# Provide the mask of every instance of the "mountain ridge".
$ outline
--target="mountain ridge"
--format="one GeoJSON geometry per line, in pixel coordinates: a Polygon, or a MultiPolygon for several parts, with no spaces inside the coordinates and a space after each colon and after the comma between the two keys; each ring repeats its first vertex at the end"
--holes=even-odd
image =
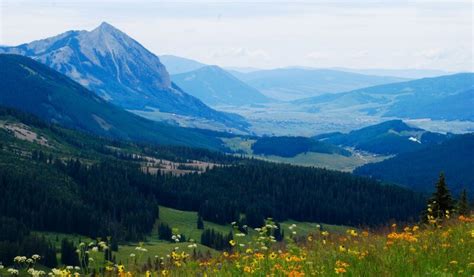
{"type": "Polygon", "coordinates": [[[35,115],[50,122],[103,136],[121,139],[171,145],[183,145],[215,149],[222,149],[221,141],[211,134],[202,133],[198,130],[183,128],[169,125],[164,123],[151,121],[117,107],[107,102],[91,91],[86,89],[76,82],[43,64],[21,55],[0,54],[0,104],[9,107],[21,110],[35,115]]]}
{"type": "Polygon", "coordinates": [[[240,129],[246,129],[247,124],[243,118],[239,116],[216,111],[207,106],[199,100],[173,85],[166,69],[157,56],[145,48],[141,44],[113,26],[105,22],[91,31],[69,31],[50,38],[40,40],[14,47],[0,47],[0,53],[10,53],[24,55],[39,61],[64,74],[96,93],[104,99],[125,109],[146,111],[152,109],[165,113],[196,117],[214,121],[240,129]]]}

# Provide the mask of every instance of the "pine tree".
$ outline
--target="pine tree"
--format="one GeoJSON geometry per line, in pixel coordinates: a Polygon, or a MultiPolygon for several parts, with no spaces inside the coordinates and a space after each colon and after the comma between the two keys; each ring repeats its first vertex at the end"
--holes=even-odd
{"type": "Polygon", "coordinates": [[[443,218],[447,214],[452,212],[454,208],[454,204],[449,190],[445,181],[444,173],[440,173],[438,181],[436,184],[436,190],[433,194],[429,202],[432,214],[435,218],[439,219],[443,218]]]}
{"type": "Polygon", "coordinates": [[[470,209],[467,194],[467,192],[465,188],[461,193],[460,198],[458,204],[457,210],[459,215],[468,216],[470,213],[470,209]]]}
{"type": "Polygon", "coordinates": [[[204,223],[202,218],[199,214],[197,220],[197,229],[201,229],[200,230],[204,229],[204,223]]]}

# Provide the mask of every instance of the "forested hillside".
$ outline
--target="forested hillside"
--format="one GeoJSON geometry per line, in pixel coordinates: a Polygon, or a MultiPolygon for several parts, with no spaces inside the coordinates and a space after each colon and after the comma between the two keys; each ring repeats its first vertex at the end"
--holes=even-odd
{"type": "Polygon", "coordinates": [[[431,192],[432,188],[432,184],[436,181],[439,172],[443,171],[453,193],[457,195],[465,188],[472,194],[474,190],[474,134],[465,134],[456,136],[438,145],[434,145],[421,150],[408,153],[403,153],[393,158],[378,163],[368,164],[356,169],[354,173],[360,175],[369,176],[389,182],[398,184],[423,192],[431,192]]]}
{"type": "Polygon", "coordinates": [[[273,217],[278,220],[291,219],[355,225],[377,225],[392,219],[406,220],[415,219],[424,202],[421,196],[408,190],[392,186],[385,186],[372,180],[334,171],[270,163],[256,160],[241,159],[210,151],[190,148],[143,145],[97,138],[45,123],[32,116],[3,108],[0,114],[0,191],[0,214],[9,220],[16,220],[29,229],[81,234],[93,237],[111,235],[118,240],[137,240],[150,232],[158,215],[158,204],[186,210],[198,211],[207,220],[223,224],[237,220],[257,227],[265,217],[273,217]],[[207,168],[200,171],[193,170],[186,174],[164,173],[163,163],[154,166],[152,160],[163,162],[166,158],[176,172],[185,165],[178,162],[195,161],[192,165],[207,162],[207,168]]]}

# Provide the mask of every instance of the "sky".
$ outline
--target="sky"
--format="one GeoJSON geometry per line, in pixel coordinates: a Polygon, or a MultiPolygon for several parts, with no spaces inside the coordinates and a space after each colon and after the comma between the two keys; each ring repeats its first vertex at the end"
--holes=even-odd
{"type": "Polygon", "coordinates": [[[205,63],[226,66],[269,68],[291,66],[407,69],[437,69],[449,71],[474,71],[474,0],[320,0],[261,0],[181,1],[163,0],[159,1],[99,0],[50,1],[46,0],[0,0],[0,45],[16,45],[52,36],[70,30],[91,30],[104,21],[108,22],[129,35],[157,55],[170,54],[195,59],[205,63]]]}

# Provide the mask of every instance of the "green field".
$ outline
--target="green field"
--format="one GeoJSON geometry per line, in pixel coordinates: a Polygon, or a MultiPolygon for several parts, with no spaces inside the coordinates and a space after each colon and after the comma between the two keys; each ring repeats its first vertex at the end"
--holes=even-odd
{"type": "MultiPolygon", "coordinates": [[[[157,225],[161,223],[166,223],[172,228],[174,233],[184,234],[187,240],[194,240],[197,244],[196,251],[205,254],[215,255],[219,252],[199,243],[201,234],[203,231],[196,228],[197,216],[197,212],[176,210],[171,208],[160,206],[160,216],[153,231],[141,245],[147,250],[146,252],[138,251],[135,248],[140,245],[140,242],[133,242],[119,245],[119,251],[114,253],[117,262],[127,264],[132,262],[130,255],[135,253],[135,259],[145,263],[148,259],[155,260],[153,259],[164,257],[177,248],[178,252],[184,251],[189,254],[193,254],[194,248],[189,248],[190,242],[184,242],[174,243],[158,239],[157,225]]],[[[290,234],[289,227],[295,223],[297,227],[293,229],[299,235],[305,236],[310,233],[315,233],[320,227],[332,233],[344,233],[347,227],[341,226],[295,221],[290,220],[279,223],[286,234],[290,234]]],[[[65,238],[77,244],[81,242],[89,243],[94,239],[83,236],[74,234],[66,234],[50,232],[34,232],[45,237],[59,250],[61,246],[61,241],[65,238]]],[[[213,229],[224,234],[228,233],[233,230],[231,225],[221,225],[206,221],[203,222],[206,229],[213,229]]],[[[257,233],[252,229],[247,237],[239,238],[240,242],[250,241],[257,233]]],[[[94,258],[99,262],[103,261],[103,257],[100,255],[94,258]]],[[[60,254],[58,254],[58,259],[60,262],[60,254]]]]}
{"type": "Polygon", "coordinates": [[[351,172],[356,168],[368,163],[380,162],[388,157],[379,155],[375,156],[367,153],[356,152],[351,149],[346,149],[352,152],[352,156],[346,156],[338,154],[331,154],[311,152],[303,153],[297,155],[293,157],[283,157],[272,155],[268,156],[262,155],[254,155],[252,149],[252,145],[256,140],[249,139],[239,137],[227,138],[222,139],[231,150],[244,153],[245,157],[251,157],[272,162],[284,163],[302,166],[310,166],[342,171],[351,172]]]}

